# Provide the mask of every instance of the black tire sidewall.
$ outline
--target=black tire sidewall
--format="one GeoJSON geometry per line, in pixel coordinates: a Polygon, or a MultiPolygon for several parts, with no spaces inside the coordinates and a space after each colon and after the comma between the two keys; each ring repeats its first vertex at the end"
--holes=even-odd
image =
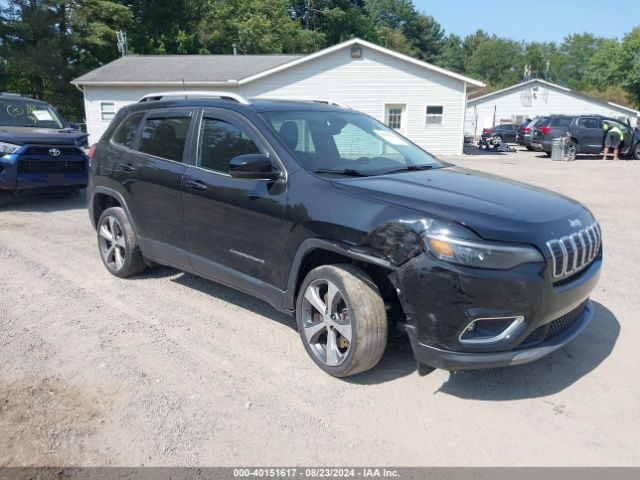
{"type": "Polygon", "coordinates": [[[135,256],[141,256],[133,230],[126,214],[121,207],[112,207],[105,210],[101,215],[98,221],[97,235],[99,255],[104,265],[110,273],[120,278],[124,278],[140,272],[139,259],[135,256]],[[110,267],[103,257],[100,247],[100,227],[105,217],[114,217],[118,222],[123,232],[125,243],[125,259],[123,267],[117,270],[110,267]]]}
{"type": "Polygon", "coordinates": [[[329,374],[337,377],[346,376],[351,368],[355,356],[358,348],[357,328],[358,318],[358,313],[354,307],[349,294],[341,277],[333,273],[330,267],[320,267],[311,271],[305,278],[299,290],[296,302],[296,323],[300,337],[305,349],[314,362],[324,371],[329,374]],[[305,292],[310,283],[319,279],[329,280],[337,286],[344,300],[349,311],[352,331],[352,339],[349,351],[345,360],[339,365],[334,367],[325,364],[316,358],[315,354],[308,343],[304,334],[304,329],[302,317],[302,304],[305,292]]]}

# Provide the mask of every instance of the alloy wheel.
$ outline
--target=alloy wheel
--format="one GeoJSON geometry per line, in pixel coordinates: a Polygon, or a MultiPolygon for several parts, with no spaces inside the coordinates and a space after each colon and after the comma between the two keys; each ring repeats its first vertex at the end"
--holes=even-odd
{"type": "Polygon", "coordinates": [[[334,367],[340,365],[347,357],[351,348],[353,334],[351,316],[343,295],[335,284],[325,279],[317,279],[309,284],[305,291],[302,306],[304,337],[315,357],[324,364],[334,367]]]}
{"type": "Polygon", "coordinates": [[[116,218],[112,216],[105,216],[99,227],[99,238],[100,250],[103,260],[111,269],[116,271],[121,269],[124,265],[125,261],[126,248],[126,244],[122,227],[116,218]]]}

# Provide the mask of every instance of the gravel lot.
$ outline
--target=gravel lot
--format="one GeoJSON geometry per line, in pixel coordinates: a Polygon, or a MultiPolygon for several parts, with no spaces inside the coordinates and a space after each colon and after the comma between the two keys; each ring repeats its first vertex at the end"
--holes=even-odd
{"type": "Polygon", "coordinates": [[[597,309],[593,323],[570,346],[536,363],[507,369],[452,373],[440,371],[419,378],[407,342],[393,342],[378,369],[348,380],[337,380],[322,373],[305,354],[291,320],[258,300],[203,279],[163,267],[123,281],[110,275],[101,263],[83,197],[39,197],[11,200],[0,208],[0,465],[345,465],[640,465],[640,394],[638,355],[640,286],[638,233],[640,229],[640,161],[612,162],[583,159],[565,164],[525,151],[512,154],[480,154],[453,160],[457,164],[554,189],[586,203],[598,217],[604,230],[605,266],[600,284],[593,295],[597,309]]]}

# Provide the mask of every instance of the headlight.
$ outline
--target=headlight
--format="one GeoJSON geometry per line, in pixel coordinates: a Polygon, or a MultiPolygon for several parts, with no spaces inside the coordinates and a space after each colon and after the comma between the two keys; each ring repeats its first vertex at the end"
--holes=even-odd
{"type": "Polygon", "coordinates": [[[425,235],[425,241],[428,251],[438,259],[462,265],[480,268],[508,270],[520,264],[545,262],[539,251],[533,247],[518,245],[501,244],[481,241],[461,239],[447,236],[425,235]]]}
{"type": "Polygon", "coordinates": [[[0,155],[10,154],[13,153],[20,148],[20,147],[21,146],[8,143],[0,142],[0,155]]]}

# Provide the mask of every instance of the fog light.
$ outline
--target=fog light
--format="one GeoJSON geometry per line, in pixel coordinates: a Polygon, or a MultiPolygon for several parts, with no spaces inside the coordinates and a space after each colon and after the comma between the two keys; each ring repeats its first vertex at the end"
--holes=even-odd
{"type": "Polygon", "coordinates": [[[498,317],[478,318],[469,323],[463,330],[459,337],[459,341],[464,344],[489,344],[498,342],[507,339],[515,333],[524,322],[524,316],[515,316],[511,317],[498,317]]]}

